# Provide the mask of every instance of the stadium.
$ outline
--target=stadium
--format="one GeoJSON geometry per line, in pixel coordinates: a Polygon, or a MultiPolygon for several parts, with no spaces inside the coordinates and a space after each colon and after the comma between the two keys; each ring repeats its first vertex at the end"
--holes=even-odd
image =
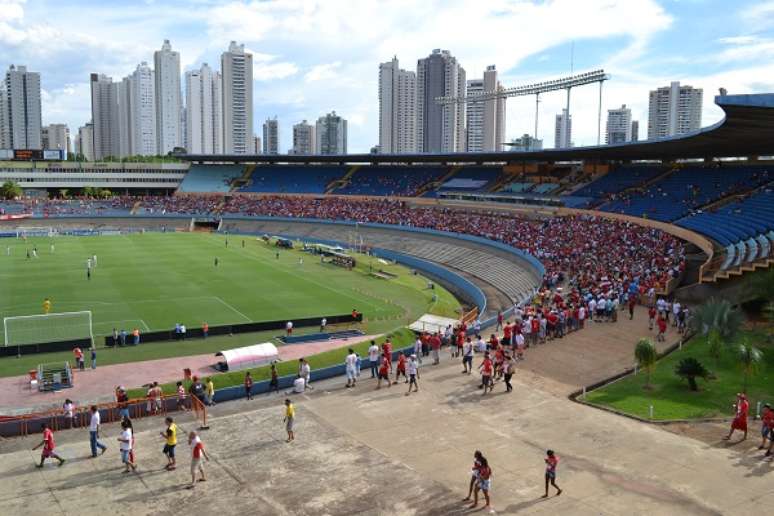
{"type": "Polygon", "coordinates": [[[725,119],[693,134],[656,141],[529,152],[386,155],[176,155],[178,162],[153,164],[75,163],[38,160],[0,162],[0,182],[11,181],[24,188],[24,197],[0,201],[3,355],[0,359],[0,445],[7,471],[2,496],[5,513],[43,513],[55,497],[62,513],[195,514],[210,512],[269,514],[460,514],[473,450],[485,447],[497,472],[496,510],[503,513],[630,514],[748,514],[771,498],[768,477],[774,467],[756,448],[758,423],[773,395],[774,347],[771,324],[774,217],[774,94],[716,96],[725,119]],[[129,487],[99,460],[78,462],[89,450],[83,437],[91,404],[98,405],[108,435],[126,409],[134,422],[140,468],[155,461],[164,414],[174,417],[182,430],[199,430],[211,455],[207,485],[181,500],[177,481],[148,466],[129,487]],[[486,353],[513,346],[515,395],[499,380],[489,396],[478,374],[459,374],[469,338],[476,369],[486,353]],[[41,422],[53,428],[70,465],[44,474],[49,488],[42,490],[27,449],[40,439],[41,422]],[[371,377],[385,353],[390,363],[418,353],[421,389],[414,395],[401,381],[386,390],[371,377]],[[563,458],[565,496],[545,502],[539,497],[543,451],[552,446],[563,458]],[[751,437],[747,444],[721,440],[735,418],[739,391],[747,393],[751,437]],[[298,442],[285,444],[282,401],[289,397],[296,406],[298,442]],[[61,189],[110,189],[107,199],[87,194],[62,199],[61,189]],[[215,395],[201,395],[193,387],[211,377],[215,395]],[[349,357],[358,354],[358,374],[350,378],[349,357]],[[700,367],[676,375],[688,358],[700,367]],[[160,384],[164,396],[148,396],[153,382],[160,384]],[[312,369],[310,379],[298,366],[302,356],[312,369]],[[353,497],[367,504],[361,511],[352,507],[353,497]]]}

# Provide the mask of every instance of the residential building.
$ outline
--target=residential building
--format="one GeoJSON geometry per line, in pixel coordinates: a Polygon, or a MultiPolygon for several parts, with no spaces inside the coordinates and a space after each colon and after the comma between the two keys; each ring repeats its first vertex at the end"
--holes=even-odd
{"type": "Polygon", "coordinates": [[[2,90],[4,101],[0,103],[3,113],[0,117],[0,131],[5,148],[14,149],[42,149],[41,132],[42,127],[40,74],[36,72],[28,72],[26,66],[18,66],[11,65],[6,73],[2,90]]]}
{"type": "Polygon", "coordinates": [[[123,78],[121,82],[116,84],[117,94],[117,143],[118,151],[113,155],[123,157],[128,156],[133,154],[133,137],[134,135],[132,118],[134,113],[132,106],[133,101],[132,86],[132,77],[128,76],[123,78]]]}
{"type": "Polygon", "coordinates": [[[266,120],[263,125],[263,154],[275,155],[279,154],[279,130],[277,116],[266,120]]]}
{"type": "Polygon", "coordinates": [[[703,90],[686,85],[682,87],[679,82],[675,81],[668,86],[659,88],[650,92],[649,99],[648,140],[676,136],[699,130],[701,126],[701,117],[703,90]]]}
{"type": "MultiPolygon", "coordinates": [[[[482,152],[484,148],[483,140],[484,122],[484,102],[466,102],[466,150],[469,152],[482,152]]],[[[483,79],[473,79],[467,81],[466,96],[470,97],[480,95],[484,93],[484,83],[483,79]]]]}
{"type": "Polygon", "coordinates": [[[69,129],[66,124],[50,124],[47,126],[43,126],[41,133],[43,149],[48,150],[61,150],[65,151],[66,155],[72,152],[69,129]]]}
{"type": "Polygon", "coordinates": [[[417,83],[417,152],[432,153],[461,152],[465,150],[465,109],[463,103],[441,105],[435,99],[439,97],[460,97],[465,95],[466,77],[465,71],[448,50],[435,49],[428,57],[418,60],[416,77],[417,83]]]}
{"type": "MultiPolygon", "coordinates": [[[[122,114],[128,112],[129,155],[135,155],[150,156],[158,154],[156,128],[155,72],[143,61],[136,69],[133,74],[122,81],[122,86],[128,83],[128,106],[125,106],[126,97],[122,95],[119,102],[119,107],[122,114]]],[[[125,139],[122,134],[122,144],[125,139]]]]}
{"type": "Polygon", "coordinates": [[[255,155],[261,154],[262,150],[262,145],[261,138],[256,135],[254,135],[253,140],[253,145],[251,151],[252,154],[257,154],[255,155]]]}
{"type": "Polygon", "coordinates": [[[639,140],[639,123],[637,120],[633,120],[631,124],[631,142],[635,142],[639,140]]]}
{"type": "Polygon", "coordinates": [[[120,155],[120,134],[118,101],[119,97],[119,83],[115,83],[111,78],[102,74],[91,73],[90,78],[93,144],[92,149],[94,156],[94,160],[101,160],[108,157],[116,157],[120,155]]]}
{"type": "Polygon", "coordinates": [[[185,73],[186,99],[185,139],[187,151],[192,154],[223,154],[223,136],[221,75],[210,68],[205,62],[199,70],[193,70],[185,73]]]}
{"type": "Polygon", "coordinates": [[[164,40],[161,50],[154,51],[155,95],[157,154],[165,155],[182,145],[183,137],[183,128],[181,121],[182,100],[181,95],[181,80],[180,53],[172,50],[169,40],[164,40]]]}
{"type": "Polygon", "coordinates": [[[321,155],[343,155],[347,154],[347,121],[333,111],[332,112],[319,118],[316,123],[315,133],[317,153],[321,155]]]}
{"type": "Polygon", "coordinates": [[[0,79],[0,149],[11,149],[10,140],[10,127],[7,120],[8,116],[7,109],[7,97],[5,85],[5,81],[0,79]]]}
{"type": "Polygon", "coordinates": [[[557,114],[555,124],[555,148],[559,149],[564,148],[569,148],[573,146],[572,137],[572,119],[567,109],[563,109],[561,114],[557,114]]]}
{"type": "Polygon", "coordinates": [[[244,51],[244,45],[238,45],[232,41],[227,52],[223,53],[221,57],[222,87],[222,94],[224,149],[225,154],[247,154],[252,143],[253,131],[253,55],[244,51]]]}
{"type": "Polygon", "coordinates": [[[416,125],[417,85],[415,72],[400,69],[398,60],[395,56],[391,61],[379,64],[379,144],[380,152],[387,154],[413,153],[417,151],[416,138],[416,125]]]}
{"type": "Polygon", "coordinates": [[[535,138],[531,135],[525,133],[519,138],[511,140],[510,150],[516,152],[522,152],[539,151],[543,149],[543,140],[535,138]]]}
{"type": "Polygon", "coordinates": [[[631,109],[624,104],[621,108],[608,110],[605,139],[605,144],[618,144],[632,141],[632,118],[631,109]]]}
{"type": "Polygon", "coordinates": [[[290,151],[290,154],[301,155],[309,155],[316,154],[316,149],[315,126],[311,125],[305,119],[301,122],[293,125],[293,145],[290,151]]]}
{"type": "Polygon", "coordinates": [[[85,161],[94,161],[93,132],[93,124],[90,122],[79,128],[75,146],[75,155],[81,155],[85,161]]]}

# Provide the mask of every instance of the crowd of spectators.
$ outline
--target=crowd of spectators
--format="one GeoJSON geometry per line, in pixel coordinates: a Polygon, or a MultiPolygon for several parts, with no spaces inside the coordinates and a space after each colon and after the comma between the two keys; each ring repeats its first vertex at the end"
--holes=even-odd
{"type": "Polygon", "coordinates": [[[88,197],[80,197],[63,199],[55,198],[38,198],[34,197],[0,201],[0,213],[26,213],[44,217],[53,216],[80,215],[93,215],[108,211],[130,211],[139,198],[132,196],[115,196],[107,199],[100,199],[88,197]]]}

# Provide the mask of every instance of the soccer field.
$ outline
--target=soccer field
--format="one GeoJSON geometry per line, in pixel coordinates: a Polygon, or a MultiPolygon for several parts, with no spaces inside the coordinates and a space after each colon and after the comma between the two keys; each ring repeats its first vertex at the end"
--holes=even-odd
{"type": "Polygon", "coordinates": [[[108,335],[115,329],[150,331],[170,329],[178,322],[197,328],[205,321],[211,326],[257,321],[290,319],[349,313],[354,307],[372,321],[382,321],[386,327],[395,327],[415,319],[425,312],[452,314],[460,306],[449,293],[438,288],[439,301],[434,303],[424,280],[400,266],[386,266],[378,262],[373,265],[398,275],[390,281],[368,275],[370,257],[360,257],[358,267],[352,271],[330,264],[322,264],[316,256],[296,250],[283,250],[248,236],[195,233],[146,233],[129,235],[11,239],[0,241],[0,317],[41,314],[43,301],[47,296],[52,302],[51,312],[92,311],[94,335],[108,335]],[[91,279],[87,279],[87,260],[92,254],[98,257],[91,279]],[[38,257],[27,259],[26,250],[36,246],[38,257]]]}

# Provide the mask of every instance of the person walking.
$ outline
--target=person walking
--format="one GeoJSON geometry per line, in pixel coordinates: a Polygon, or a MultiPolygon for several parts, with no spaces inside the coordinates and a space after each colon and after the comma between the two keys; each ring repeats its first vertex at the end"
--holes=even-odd
{"type": "Polygon", "coordinates": [[[45,459],[50,458],[54,458],[59,461],[58,466],[62,466],[66,460],[58,455],[55,451],[55,442],[53,432],[49,427],[47,423],[42,423],[41,426],[43,436],[42,440],[39,444],[32,448],[33,451],[41,447],[43,447],[41,454],[40,463],[35,466],[42,469],[45,459]]]}
{"type": "Polygon", "coordinates": [[[492,471],[486,458],[482,456],[480,460],[479,475],[478,481],[474,489],[473,495],[474,497],[473,502],[470,507],[475,508],[478,503],[478,494],[480,490],[483,494],[486,502],[484,508],[485,509],[490,508],[490,496],[489,494],[491,486],[491,477],[492,471]]]}
{"type": "Polygon", "coordinates": [[[469,491],[467,497],[462,500],[464,501],[470,501],[474,490],[478,482],[479,478],[479,472],[481,465],[481,460],[484,458],[482,453],[478,449],[474,453],[474,460],[473,465],[471,469],[471,477],[469,485],[469,491]]]}
{"type": "Polygon", "coordinates": [[[214,400],[215,390],[213,381],[211,377],[207,377],[205,381],[205,396],[206,402],[208,406],[214,406],[215,404],[214,400]]]}
{"type": "Polygon", "coordinates": [[[196,431],[191,431],[188,436],[189,444],[192,450],[192,456],[190,469],[191,475],[191,484],[186,488],[190,489],[194,489],[197,481],[196,477],[198,472],[200,476],[199,482],[203,482],[206,481],[204,470],[202,462],[203,457],[206,461],[210,460],[203,443],[196,431]]]}
{"type": "Polygon", "coordinates": [[[346,375],[347,379],[346,388],[354,387],[356,382],[357,372],[357,356],[352,348],[349,348],[347,356],[345,358],[345,363],[346,375]]]}
{"type": "Polygon", "coordinates": [[[492,382],[493,368],[493,363],[490,357],[489,352],[486,352],[483,360],[479,367],[481,374],[481,381],[482,379],[481,387],[483,387],[483,395],[492,390],[493,386],[492,382]]]}
{"type": "Polygon", "coordinates": [[[512,355],[505,353],[502,369],[504,381],[506,388],[506,392],[513,392],[513,387],[510,382],[515,368],[516,363],[514,358],[512,355]]]}
{"type": "Polygon", "coordinates": [[[285,403],[285,416],[283,420],[286,426],[286,430],[288,437],[286,442],[290,443],[294,440],[295,410],[294,406],[290,399],[286,399],[284,403],[285,403]]]}
{"type": "Polygon", "coordinates": [[[121,459],[123,464],[125,465],[124,473],[128,473],[132,470],[136,470],[137,467],[131,456],[133,435],[132,430],[128,421],[126,420],[121,422],[122,432],[118,439],[120,446],[121,459]]]}
{"type": "Polygon", "coordinates": [[[254,383],[250,372],[249,371],[245,373],[244,383],[244,387],[247,400],[252,400],[252,388],[254,383]]]}
{"type": "Polygon", "coordinates": [[[377,376],[379,365],[379,348],[376,343],[375,340],[371,340],[371,344],[368,349],[369,361],[371,373],[371,378],[377,378],[377,376]]]}
{"type": "Polygon", "coordinates": [[[274,363],[271,364],[270,372],[271,376],[269,388],[269,393],[273,392],[278,393],[279,391],[278,373],[276,367],[274,363]]]}
{"type": "Polygon", "coordinates": [[[163,453],[167,458],[168,462],[165,468],[169,471],[176,469],[175,448],[177,444],[177,425],[174,423],[173,418],[168,416],[165,420],[167,426],[165,430],[160,433],[161,437],[165,439],[165,444],[163,448],[163,453]]]}
{"type": "Polygon", "coordinates": [[[736,403],[736,414],[731,426],[729,433],[723,439],[729,441],[735,430],[739,430],[743,431],[743,440],[747,439],[748,427],[747,422],[749,411],[749,402],[745,393],[738,393],[736,403]]]}
{"type": "Polygon", "coordinates": [[[472,369],[474,350],[472,340],[468,336],[463,346],[462,357],[463,370],[462,373],[465,374],[472,374],[472,369]]]}
{"type": "Polygon", "coordinates": [[[556,496],[561,495],[562,491],[556,483],[556,472],[559,459],[554,452],[555,451],[549,449],[546,453],[546,457],[544,461],[546,465],[545,476],[545,493],[542,498],[547,498],[549,494],[549,484],[556,489],[556,496]]]}
{"type": "Polygon", "coordinates": [[[406,396],[410,395],[413,385],[414,392],[418,392],[418,381],[419,377],[417,355],[413,353],[409,358],[406,368],[409,376],[408,382],[409,384],[408,391],[406,392],[406,396]]]}
{"type": "Polygon", "coordinates": [[[300,363],[299,368],[299,376],[304,379],[305,385],[305,389],[313,390],[310,384],[311,380],[311,367],[309,363],[304,357],[299,360],[300,363]]]}
{"type": "Polygon", "coordinates": [[[387,383],[387,387],[391,387],[391,382],[389,378],[390,368],[391,370],[391,364],[387,357],[383,355],[381,364],[379,368],[378,379],[376,389],[380,389],[381,387],[382,380],[385,380],[387,383]]]}
{"type": "Polygon", "coordinates": [[[90,437],[91,457],[93,458],[97,457],[97,449],[99,448],[102,454],[106,453],[107,447],[99,441],[99,434],[101,423],[101,418],[100,413],[96,405],[92,405],[90,408],[90,416],[89,431],[90,437]]]}

